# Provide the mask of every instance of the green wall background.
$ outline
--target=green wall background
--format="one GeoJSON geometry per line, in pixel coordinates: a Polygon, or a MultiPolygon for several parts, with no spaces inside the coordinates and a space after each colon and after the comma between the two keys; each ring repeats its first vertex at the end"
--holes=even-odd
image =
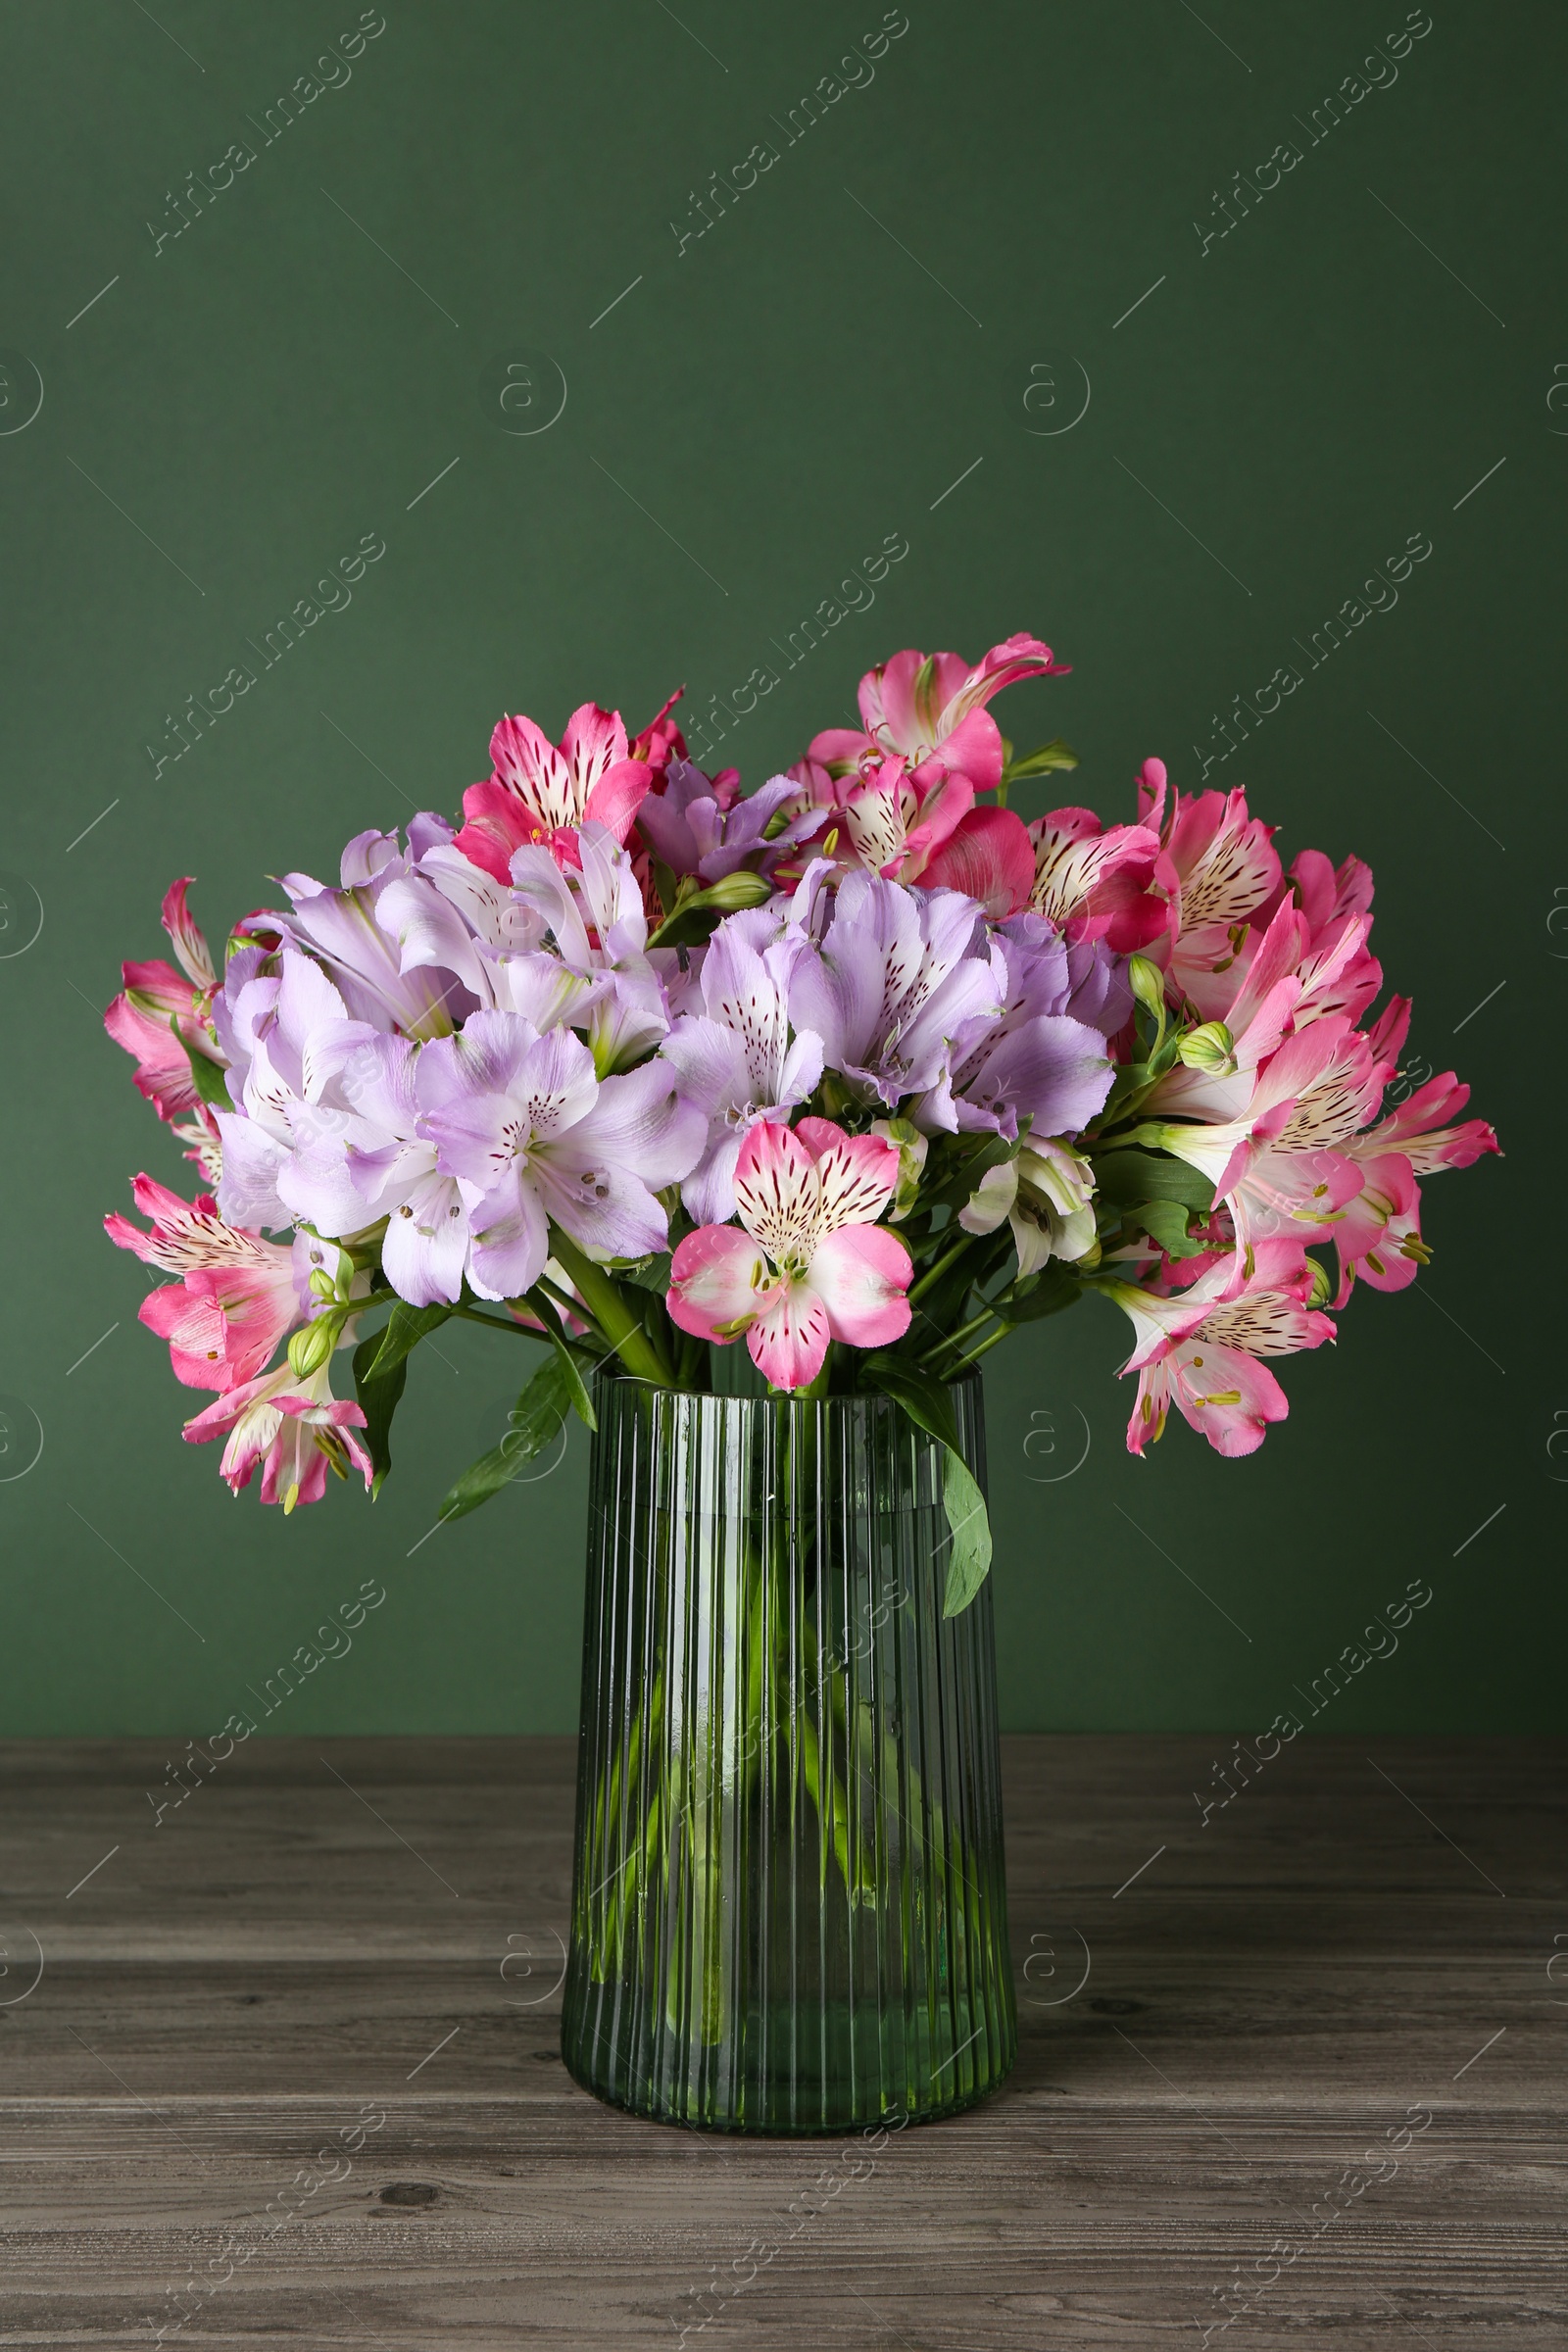
{"type": "Polygon", "coordinates": [[[0,1053],[7,1276],[0,1294],[5,1625],[0,1728],[9,1733],[215,1732],[368,1579],[387,1596],[269,1730],[565,1730],[575,1723],[586,1445],[577,1431],[556,1471],[423,1543],[452,1475],[497,1435],[516,1367],[477,1331],[456,1331],[415,1361],[396,1475],[374,1510],[343,1490],[291,1522],[219,1486],[215,1455],[179,1444],[188,1397],[136,1319],[142,1274],[99,1230],[135,1169],[184,1173],[99,1022],[122,957],[160,953],[159,895],[182,871],[215,938],[289,866],[328,873],[349,834],[460,799],[503,709],[557,725],[588,695],[642,720],[683,679],[694,710],[731,693],[888,533],[909,552],[723,745],[757,784],[848,708],[860,670],[906,643],[979,653],[1015,627],[1044,633],[1074,674],[1010,694],[998,713],[1021,744],[1063,732],[1083,756],[1067,793],[1128,815],[1137,763],[1158,751],[1183,786],[1246,783],[1282,839],[1372,861],[1384,966],[1417,1003],[1411,1054],[1468,1074],[1508,1156],[1427,1187],[1433,1271],[1402,1298],[1356,1298],[1337,1348],[1285,1366],[1293,1415],[1252,1461],[1226,1466],[1177,1423],[1147,1466],[1122,1451],[1121,1318],[1092,1302],[990,1359],[1001,1684],[1011,1728],[1264,1728],[1414,1578],[1433,1598],[1324,1715],[1324,1729],[1560,1729],[1568,1388],[1543,1341],[1558,1279],[1556,1075],[1568,941],[1559,719],[1568,373],[1558,118],[1566,24],[1556,7],[1434,0],[1432,16],[1335,4],[1021,6],[912,0],[878,57],[881,9],[612,0],[564,7],[384,3],[384,27],[269,142],[267,111],[359,17],[342,5],[24,0],[3,10],[7,238],[0,466],[7,603],[0,1053]],[[164,728],[368,532],[386,554],[176,764],[164,728]],[[1313,668],[1311,633],[1414,533],[1432,544],[1390,606],[1313,668]],[[1222,765],[1218,718],[1291,662],[1303,683],[1222,765]],[[173,197],[236,142],[256,158],[178,236],[173,197]],[[779,159],[701,235],[701,193],[761,141],[779,159]],[[535,410],[547,430],[508,431],[496,390],[516,351],[534,353],[535,410]],[[1248,213],[1228,190],[1285,142],[1301,157],[1248,213]],[[830,74],[858,79],[790,141],[791,109],[830,74]],[[1382,84],[1313,117],[1387,34],[1382,84]]]}

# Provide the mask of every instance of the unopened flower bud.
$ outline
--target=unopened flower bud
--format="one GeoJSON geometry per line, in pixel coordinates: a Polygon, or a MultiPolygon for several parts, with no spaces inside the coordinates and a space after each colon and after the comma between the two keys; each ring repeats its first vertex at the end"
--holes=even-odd
{"type": "Polygon", "coordinates": [[[327,1363],[334,1349],[337,1333],[335,1318],[323,1316],[313,1321],[294,1333],[289,1341],[287,1353],[290,1369],[298,1380],[306,1380],[327,1363]]]}
{"type": "Polygon", "coordinates": [[[1310,1310],[1320,1310],[1326,1306],[1332,1294],[1333,1284],[1328,1268],[1323,1261],[1309,1254],[1306,1261],[1311,1274],[1311,1285],[1305,1303],[1310,1310]]]}
{"type": "Polygon", "coordinates": [[[1129,957],[1127,972],[1129,984],[1138,1003],[1156,1017],[1161,1013],[1164,1004],[1164,978],[1158,967],[1149,957],[1136,954],[1129,957]]]}
{"type": "Polygon", "coordinates": [[[1226,1024],[1220,1021],[1211,1021],[1200,1025],[1181,1038],[1178,1048],[1179,1058],[1185,1066],[1211,1076],[1223,1077],[1234,1074],[1237,1068],[1233,1037],[1226,1024]]]}
{"type": "Polygon", "coordinates": [[[889,1118],[874,1122],[869,1132],[896,1146],[900,1153],[900,1168],[889,1223],[898,1223],[907,1216],[916,1204],[919,1184],[929,1150],[929,1140],[906,1119],[889,1118]]]}
{"type": "Polygon", "coordinates": [[[754,907],[763,904],[773,895],[773,884],[760,874],[743,867],[737,869],[707,888],[700,895],[703,903],[726,912],[754,907]]]}

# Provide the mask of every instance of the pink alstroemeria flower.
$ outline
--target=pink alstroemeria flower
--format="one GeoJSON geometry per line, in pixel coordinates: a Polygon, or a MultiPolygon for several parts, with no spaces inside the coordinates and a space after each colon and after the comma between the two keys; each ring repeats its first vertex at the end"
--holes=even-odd
{"type": "Polygon", "coordinates": [[[798,812],[790,830],[800,840],[811,836],[806,850],[777,862],[775,871],[797,876],[809,858],[826,853],[840,873],[864,869],[890,881],[961,891],[998,922],[1020,910],[1027,902],[1035,867],[1027,830],[1012,811],[974,806],[975,788],[967,776],[948,769],[937,758],[913,767],[904,756],[879,757],[873,750],[843,778],[811,757],[797,762],[789,774],[798,791],[783,807],[798,812]]]}
{"type": "Polygon", "coordinates": [[[1312,1267],[1298,1244],[1275,1240],[1221,1259],[1184,1291],[1168,1298],[1119,1282],[1102,1286],[1131,1315],[1140,1339],[1123,1371],[1139,1370],[1139,1389],[1127,1435],[1128,1449],[1139,1455],[1162,1434],[1170,1402],[1224,1456],[1235,1459],[1257,1450],[1270,1424],[1288,1417],[1286,1395],[1259,1358],[1315,1348],[1336,1336],[1333,1319],[1305,1304],[1313,1285],[1312,1267]]]}
{"type": "Polygon", "coordinates": [[[764,1120],[748,1131],[735,1165],[734,1192],[742,1227],[706,1225],[684,1239],[673,1255],[667,1304],[674,1322],[693,1335],[725,1345],[745,1334],[752,1358],[775,1390],[808,1386],[820,1372],[831,1339],[865,1348],[891,1345],[908,1329],[911,1262],[903,1241],[877,1222],[897,1188],[900,1160],[898,1147],[874,1135],[852,1138],[832,1121],[807,1117],[794,1129],[764,1120]]]}
{"type": "Polygon", "coordinates": [[[927,655],[907,649],[862,676],[858,695],[864,730],[830,729],[818,734],[808,747],[808,758],[841,777],[858,767],[866,755],[901,754],[914,768],[935,758],[950,773],[965,776],[976,793],[994,790],[1001,781],[1004,760],[1002,733],[984,707],[1007,685],[1028,677],[1067,674],[1067,666],[1056,662],[1050,648],[1026,633],[1018,633],[991,649],[980,663],[971,667],[951,651],[927,655]]]}
{"type": "MultiPolygon", "coordinates": [[[[1103,826],[1096,811],[1070,807],[1053,810],[1027,827],[1035,864],[1028,904],[1073,941],[1102,938],[1119,954],[1146,950],[1168,929],[1172,913],[1168,899],[1153,887],[1161,848],[1157,825],[1142,823],[1103,826]]],[[[1162,806],[1167,774],[1163,761],[1147,760],[1139,779],[1141,795],[1158,795],[1156,806],[1162,806]]]]}
{"type": "Polygon", "coordinates": [[[132,1180],[135,1207],[153,1222],[145,1232],[117,1211],[104,1218],[110,1240],[148,1263],[181,1278],[151,1293],[138,1309],[139,1320],[170,1344],[172,1367],[183,1385],[225,1392],[253,1380],[270,1362],[282,1339],[308,1319],[313,1303],[309,1286],[312,1269],[329,1259],[334,1273],[340,1256],[334,1245],[302,1235],[290,1249],[222,1222],[215,1200],[204,1194],[188,1203],[144,1173],[132,1180]]]}
{"type": "MultiPolygon", "coordinates": [[[[656,783],[664,774],[672,758],[687,760],[687,746],[679,725],[669,714],[684,695],[685,687],[681,686],[674,690],[649,723],[628,745],[629,758],[648,763],[656,783]]],[[[739,779],[738,770],[725,771],[738,789],[739,779]]]]}
{"type": "Polygon", "coordinates": [[[267,1504],[281,1502],[286,1516],[296,1505],[314,1503],[323,1497],[328,1465],[345,1477],[351,1466],[361,1472],[368,1490],[373,1485],[373,1465],[356,1431],[366,1426],[366,1414],[357,1403],[333,1398],[326,1364],[302,1381],[286,1363],[273,1372],[230,1390],[185,1425],[183,1435],[188,1443],[204,1443],[223,1435],[227,1439],[219,1471],[236,1496],[261,1465],[263,1469],[262,1501],[267,1504]]]}
{"type": "MultiPolygon", "coordinates": [[[[1418,1176],[1469,1165],[1484,1153],[1500,1151],[1494,1130],[1481,1118],[1446,1124],[1469,1100],[1470,1089],[1449,1072],[1432,1078],[1388,1116],[1342,1148],[1364,1176],[1362,1190],[1347,1208],[1335,1231],[1341,1279],[1334,1306],[1344,1306],[1358,1276],[1376,1289],[1395,1292],[1407,1286],[1431,1254],[1421,1240],[1418,1176]]],[[[1409,1003],[1396,999],[1379,1023],[1372,1042],[1393,1056],[1402,1048],[1409,1018],[1409,1003]]]]}
{"type": "Polygon", "coordinates": [[[576,863],[572,835],[588,819],[604,825],[623,846],[656,773],[649,758],[633,758],[621,715],[587,702],[571,714],[559,747],[552,745],[536,723],[525,716],[504,717],[493,732],[490,749],[495,770],[489,779],[469,787],[464,795],[465,823],[455,840],[464,855],[504,884],[510,881],[512,852],[528,843],[550,848],[560,862],[576,863]]]}
{"type": "Polygon", "coordinates": [[[1295,1225],[1325,1227],[1337,1223],[1348,1202],[1361,1190],[1361,1173],[1347,1149],[1374,1112],[1393,1066],[1375,1059],[1366,1037],[1338,1015],[1314,1022],[1290,1038],[1250,1076],[1250,1099],[1239,1114],[1210,1123],[1151,1124],[1148,1138],[1201,1171],[1215,1186],[1215,1197],[1229,1204],[1241,1243],[1259,1242],[1295,1225]]]}
{"type": "Polygon", "coordinates": [[[166,1122],[195,1109],[199,1102],[186,1047],[224,1067],[207,1024],[207,1010],[219,981],[205,937],[188,911],[186,898],[191,876],[172,882],[163,901],[161,919],[180,967],[177,972],[166,959],[122,964],[123,989],[104,1013],[107,1034],[138,1061],[134,1084],[166,1122]]]}
{"type": "MultiPolygon", "coordinates": [[[[1168,947],[1154,946],[1155,957],[1166,964],[1172,998],[1192,1001],[1204,1020],[1224,1017],[1238,984],[1232,974],[1251,929],[1265,927],[1284,890],[1281,862],[1271,844],[1272,827],[1250,817],[1244,793],[1210,791],[1186,801],[1176,794],[1155,877],[1173,901],[1168,947]]],[[[1163,808],[1163,780],[1147,777],[1139,800],[1150,811],[1144,821],[1156,825],[1163,808]]]]}

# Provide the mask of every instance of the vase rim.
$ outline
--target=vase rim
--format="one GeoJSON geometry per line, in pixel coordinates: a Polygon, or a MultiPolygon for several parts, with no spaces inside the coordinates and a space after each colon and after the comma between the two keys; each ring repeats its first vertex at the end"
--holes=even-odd
{"type": "MultiPolygon", "coordinates": [[[[701,1403],[789,1406],[806,1403],[833,1406],[896,1406],[898,1401],[885,1391],[874,1389],[810,1397],[793,1394],[765,1392],[758,1395],[688,1389],[636,1374],[612,1359],[597,1365],[591,1376],[595,1383],[624,1389],[641,1389],[654,1396],[663,1396],[701,1403]]],[[[968,1395],[983,1389],[983,1376],[978,1365],[942,1384],[950,1391],[968,1395]]]]}

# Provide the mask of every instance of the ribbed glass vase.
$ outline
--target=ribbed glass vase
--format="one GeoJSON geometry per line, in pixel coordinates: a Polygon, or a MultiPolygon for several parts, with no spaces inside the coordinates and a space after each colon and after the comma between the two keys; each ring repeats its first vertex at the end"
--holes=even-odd
{"type": "MultiPolygon", "coordinates": [[[[564,2059],[578,2083],[612,2104],[660,2121],[768,2134],[804,2134],[954,2112],[993,2090],[1013,2065],[1017,2034],[1008,1949],[990,1586],[955,1620],[940,1613],[951,1536],[942,1501],[942,1452],[887,1398],[682,1395],[601,1376],[595,1398],[572,1930],[563,2032],[564,2059]]],[[[982,1387],[973,1375],[951,1391],[967,1462],[985,1487],[982,1387]]]]}

